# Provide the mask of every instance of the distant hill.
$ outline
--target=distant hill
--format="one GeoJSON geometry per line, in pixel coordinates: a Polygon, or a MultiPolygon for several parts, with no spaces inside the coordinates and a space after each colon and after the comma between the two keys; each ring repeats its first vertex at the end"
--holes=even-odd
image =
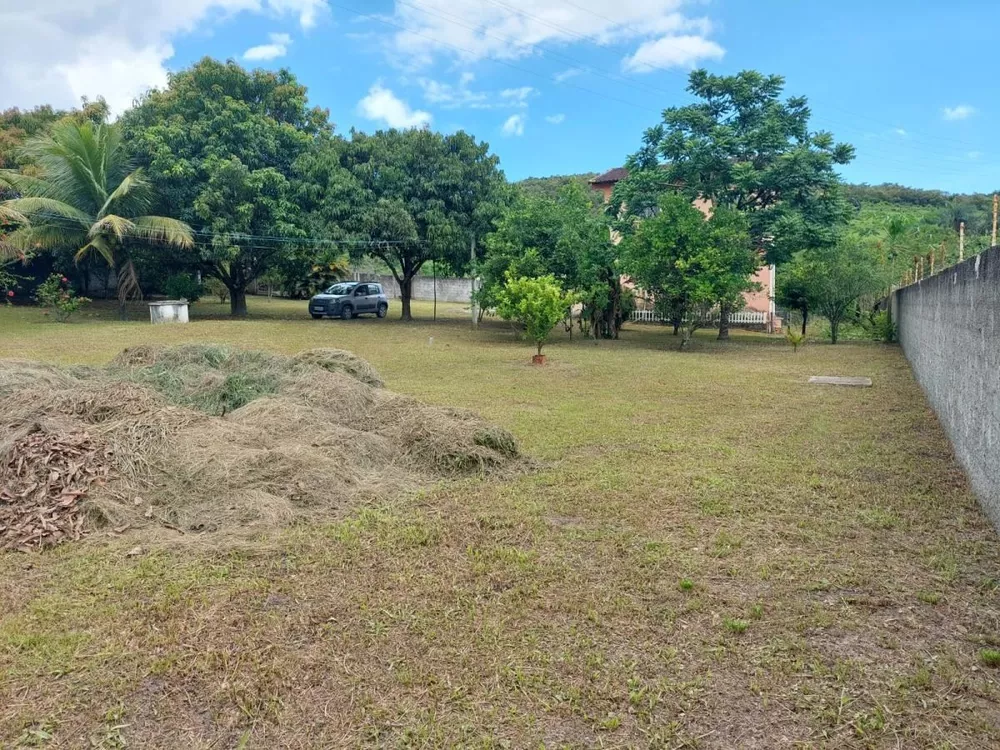
{"type": "Polygon", "coordinates": [[[513,183],[527,194],[548,197],[555,197],[560,189],[568,184],[577,183],[587,186],[590,179],[598,175],[594,172],[580,174],[568,175],[560,175],[538,178],[532,177],[513,183]]]}

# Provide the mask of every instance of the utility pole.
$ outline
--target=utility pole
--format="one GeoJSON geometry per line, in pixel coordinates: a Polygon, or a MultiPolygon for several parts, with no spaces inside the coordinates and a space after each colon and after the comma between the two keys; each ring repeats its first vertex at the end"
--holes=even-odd
{"type": "Polygon", "coordinates": [[[991,247],[995,247],[997,244],[998,210],[1000,207],[1000,197],[994,192],[993,199],[993,214],[991,247]]]}
{"type": "Polygon", "coordinates": [[[964,259],[964,252],[965,230],[965,222],[961,220],[959,227],[959,262],[962,262],[964,259]]]}
{"type": "Polygon", "coordinates": [[[436,260],[432,259],[433,281],[433,321],[437,322],[436,321],[437,301],[437,285],[436,264],[436,260]]]}
{"type": "Polygon", "coordinates": [[[476,292],[476,274],[475,270],[476,260],[476,239],[474,233],[471,238],[470,255],[470,274],[471,278],[470,287],[470,304],[473,330],[478,328],[478,308],[475,296],[476,292]]]}

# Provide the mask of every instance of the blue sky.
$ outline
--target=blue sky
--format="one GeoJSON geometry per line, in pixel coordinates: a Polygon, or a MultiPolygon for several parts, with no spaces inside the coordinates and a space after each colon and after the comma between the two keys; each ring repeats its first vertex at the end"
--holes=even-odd
{"type": "Polygon", "coordinates": [[[289,67],[309,89],[312,103],[328,108],[339,131],[428,124],[439,130],[465,129],[491,144],[510,178],[602,170],[619,165],[638,145],[643,129],[656,122],[662,108],[690,101],[684,90],[688,71],[698,65],[720,74],[750,68],[786,76],[788,94],[806,94],[814,111],[813,124],[856,146],[859,157],[842,172],[848,181],[889,182],[960,192],[1000,189],[1000,152],[993,140],[995,74],[990,70],[992,2],[913,3],[894,0],[825,2],[711,0],[340,0],[102,0],[82,7],[74,0],[41,0],[16,10],[0,10],[0,26],[13,31],[14,47],[0,59],[0,106],[73,105],[81,95],[104,95],[119,110],[138,92],[205,55],[235,59],[248,66],[289,67]]]}

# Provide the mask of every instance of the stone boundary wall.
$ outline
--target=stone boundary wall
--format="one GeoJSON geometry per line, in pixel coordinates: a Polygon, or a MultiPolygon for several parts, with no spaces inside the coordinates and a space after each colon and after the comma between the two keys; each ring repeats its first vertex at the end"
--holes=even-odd
{"type": "Polygon", "coordinates": [[[899,341],[917,379],[947,433],[956,455],[969,476],[974,490],[996,529],[1000,530],[1000,246],[994,248],[893,293],[891,303],[893,319],[897,324],[899,341]]]}

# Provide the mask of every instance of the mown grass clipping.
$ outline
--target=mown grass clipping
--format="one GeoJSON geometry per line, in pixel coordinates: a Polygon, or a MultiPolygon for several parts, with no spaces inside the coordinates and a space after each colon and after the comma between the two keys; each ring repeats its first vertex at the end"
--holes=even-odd
{"type": "MultiPolygon", "coordinates": [[[[25,449],[38,443],[38,435],[84,435],[99,448],[87,455],[105,465],[86,467],[109,479],[88,489],[84,502],[88,530],[160,527],[177,536],[281,526],[309,517],[335,516],[363,502],[377,501],[443,480],[516,470],[524,464],[513,435],[468,411],[431,406],[386,390],[375,368],[347,351],[315,348],[291,357],[210,344],[190,344],[173,347],[138,346],[122,351],[106,368],[67,370],[28,361],[0,360],[0,466],[17,466],[41,458],[25,449]]],[[[39,533],[36,547],[66,539],[65,535],[39,533]]]]}

